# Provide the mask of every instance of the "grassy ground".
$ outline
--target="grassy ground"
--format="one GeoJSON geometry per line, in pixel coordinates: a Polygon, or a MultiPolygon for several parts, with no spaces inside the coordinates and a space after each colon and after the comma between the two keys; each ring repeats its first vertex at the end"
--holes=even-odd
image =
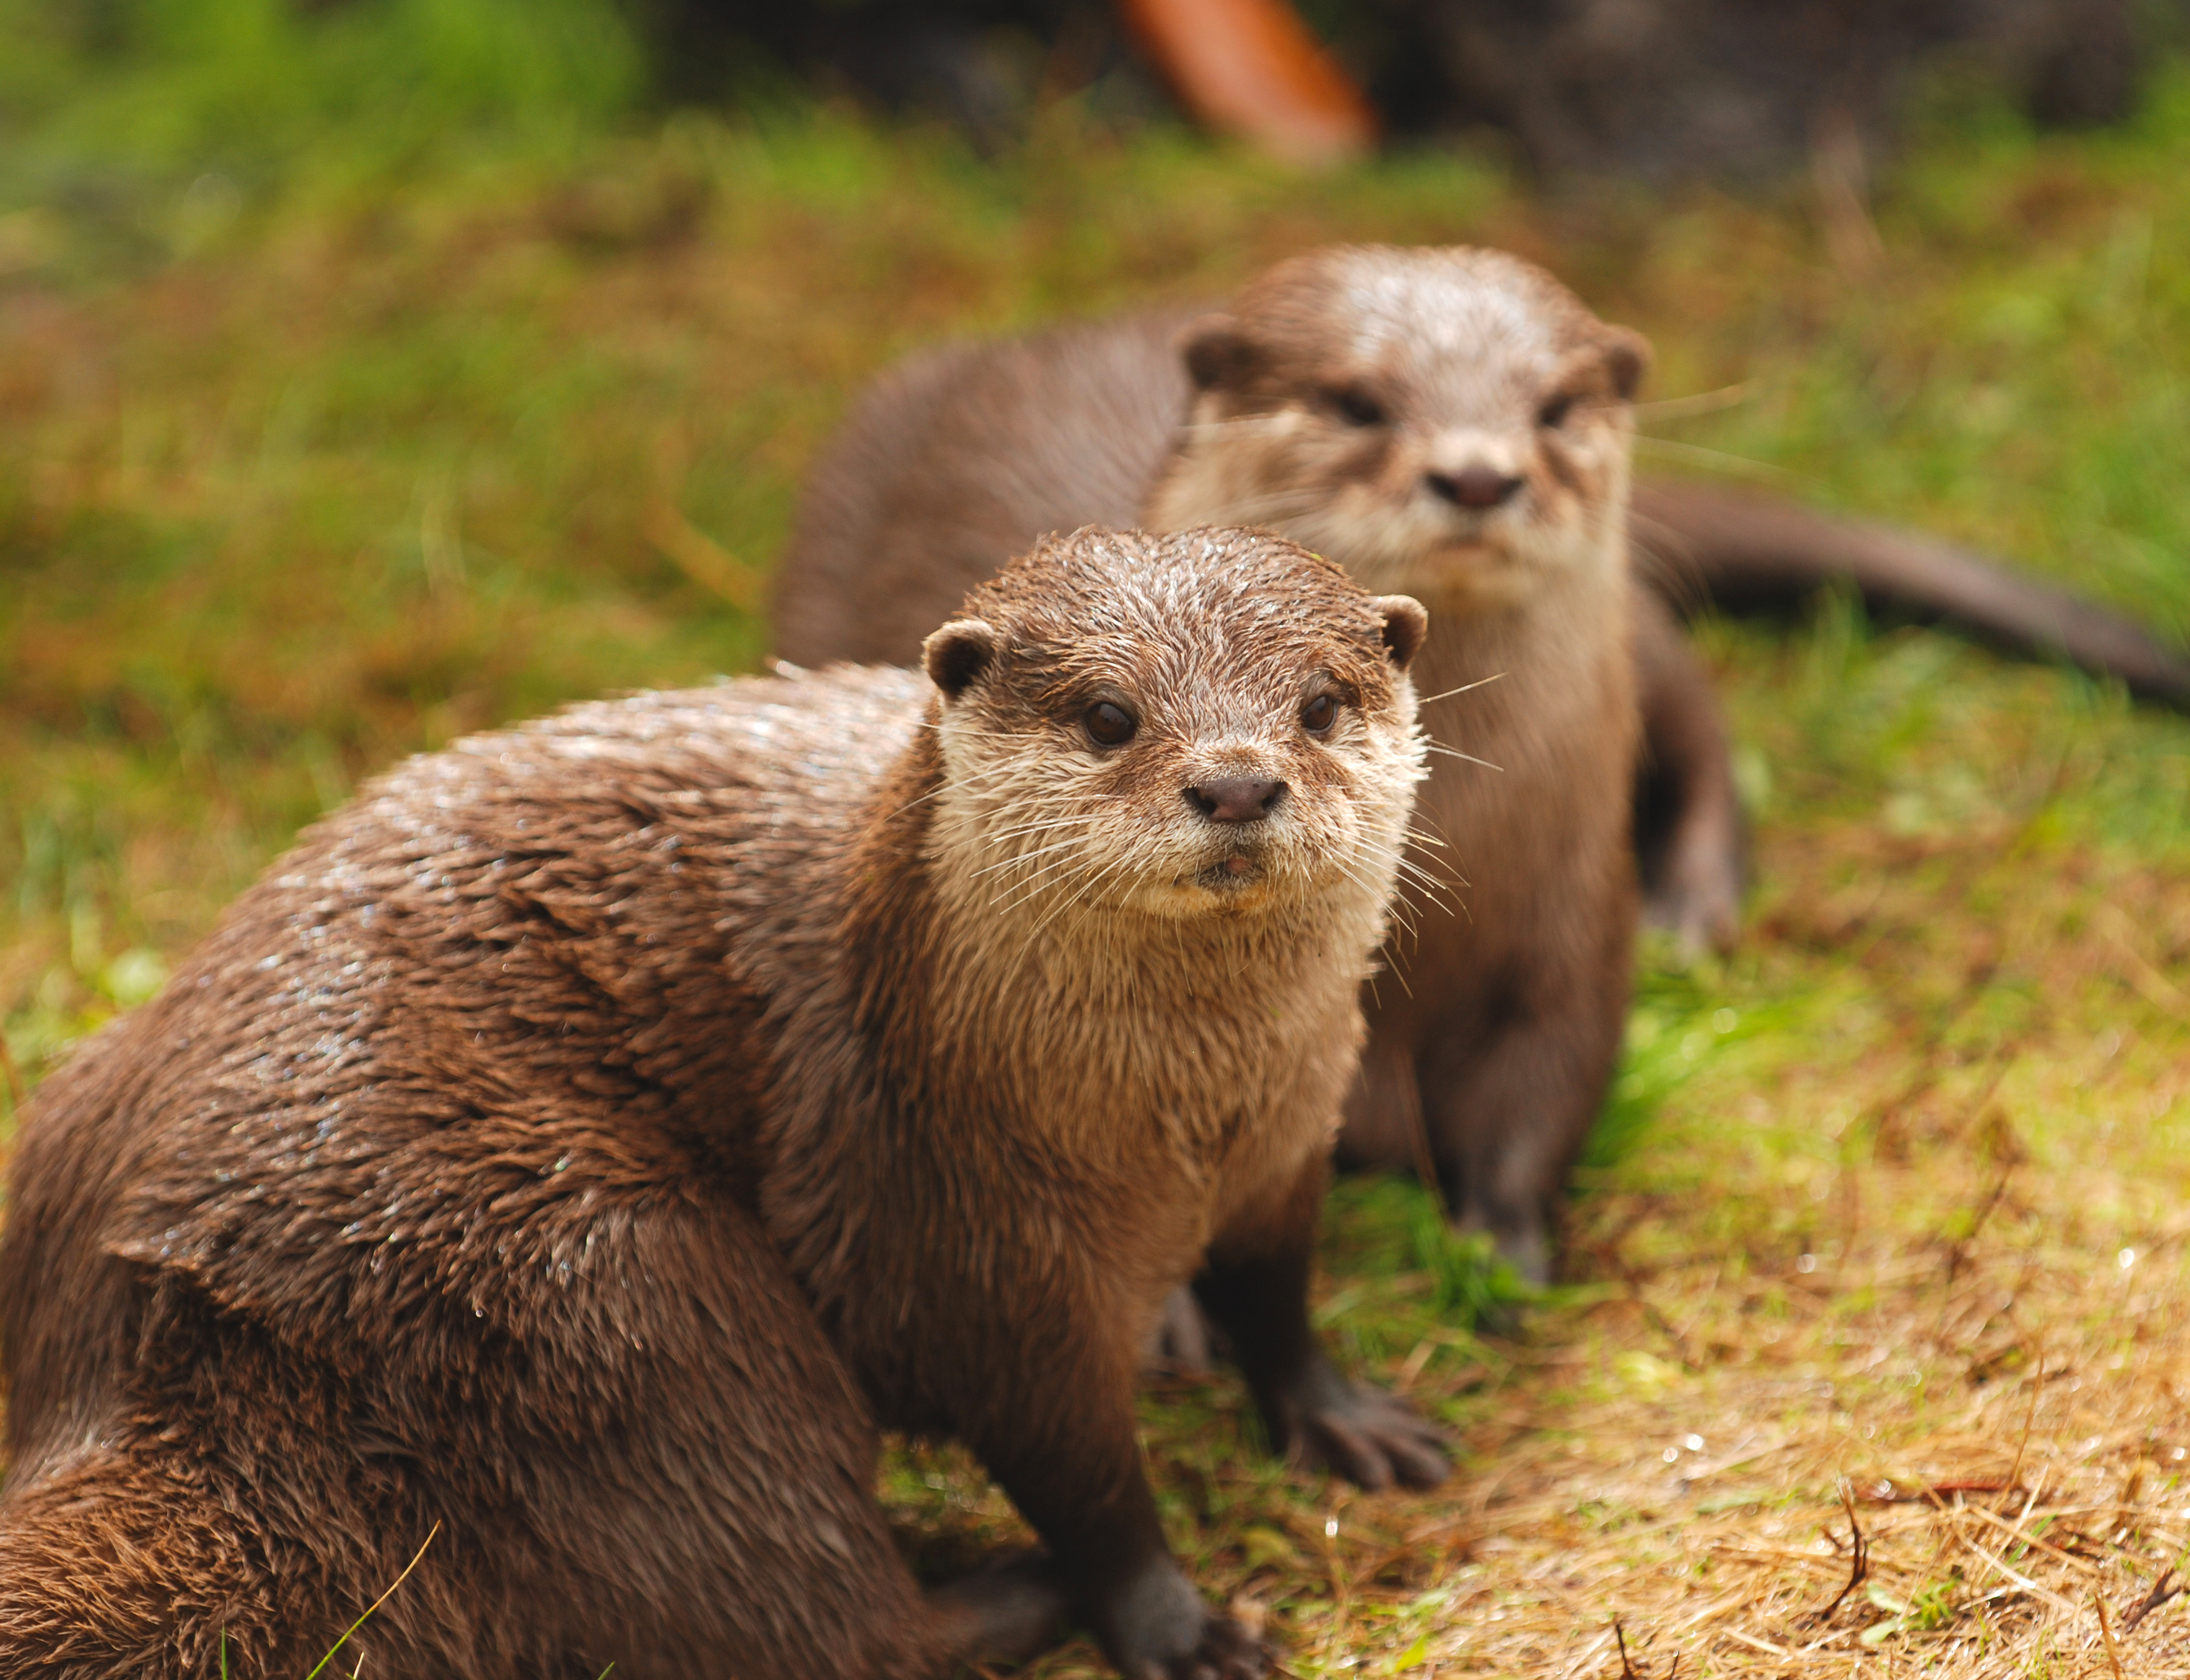
{"type": "MultiPolygon", "coordinates": [[[[1530,199],[1464,157],[1404,158],[1313,180],[1160,133],[1115,143],[1059,105],[1018,154],[984,163],[944,139],[809,111],[747,125],[513,124],[338,148],[321,167],[185,122],[139,143],[60,110],[0,186],[0,1015],[23,1083],[97,1021],[139,998],[296,828],[400,755],[580,695],[750,667],[795,479],[858,382],[897,351],[940,337],[1221,288],[1304,244],[1356,238],[1498,242],[1546,261],[1660,347],[1658,394],[1726,399],[1649,414],[1647,466],[1740,473],[2001,549],[2190,633],[2190,79],[2175,75],[2130,133],[2039,142],[1978,109],[1943,122],[1880,189],[1876,218],[1713,197],[1530,199]]],[[[1471,1270],[1423,1232],[1420,1196],[1402,1185],[1347,1185],[1331,1215],[1325,1325],[1351,1358],[1453,1422],[1462,1469],[1438,1495],[1366,1497],[1275,1467],[1251,1445],[1230,1385],[1156,1388],[1146,1434],[1177,1542],[1204,1586],[1267,1625],[1293,1671],[1619,1675],[1616,1617],[1636,1673],[1892,1672],[2153,1675],[2190,1668],[2190,1611],[2134,1609],[2190,1546],[2190,733],[2102,687],[1826,606],[1796,627],[1707,626],[1760,822],[1751,932],[1723,964],[1647,970],[1614,1127],[1573,1203],[1574,1282],[1501,1338],[1468,1330],[1471,1270]],[[1850,1528],[1866,1538],[1869,1577],[1822,1616],[1851,1576],[1850,1528]]],[[[894,1457],[885,1489],[928,1568],[1012,1531],[1008,1512],[951,1453],[894,1457]]],[[[1084,1646],[1038,1672],[1091,1672],[1084,1646]]]]}

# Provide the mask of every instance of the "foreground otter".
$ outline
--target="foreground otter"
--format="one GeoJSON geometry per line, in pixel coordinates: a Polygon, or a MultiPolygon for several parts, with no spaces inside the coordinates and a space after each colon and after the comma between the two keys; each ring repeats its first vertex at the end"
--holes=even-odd
{"type": "Polygon", "coordinates": [[[1132,1394],[1138,1349],[1165,1294],[1205,1263],[1277,1443],[1370,1479],[1434,1482],[1445,1468],[1433,1430],[1335,1372],[1308,1329],[1302,1293],[1329,1145],[1361,1034],[1357,992],[1380,939],[1421,753],[1407,668],[1426,622],[1413,601],[1370,598],[1332,566],[1271,536],[1200,530],[1164,539],[1081,532],[1014,563],[925,643],[926,674],[859,670],[597,704],[409,762],[313,831],[243,898],[162,996],[89,1045],[43,1089],[20,1140],[0,1257],[10,1475],[0,1500],[0,1672],[14,1676],[302,1674],[439,1523],[422,1566],[360,1634],[367,1675],[500,1677],[723,1674],[924,1675],[1037,1644],[1068,1593],[1128,1675],[1234,1676],[1264,1668],[1260,1643],[1204,1604],[1169,1556],[1138,1459],[1132,1394]],[[877,1425],[963,1438],[1039,1530],[1050,1555],[922,1597],[871,1496],[877,1425]]]}
{"type": "Polygon", "coordinates": [[[1638,729],[1625,522],[1633,395],[1648,353],[1637,335],[1603,324],[1540,269],[1495,252],[1362,249],[1327,252],[1279,265],[1183,340],[1194,393],[1183,428],[1171,362],[1176,325],[1151,320],[918,363],[871,396],[813,476],[783,576],[779,612],[786,656],[803,661],[893,648],[942,579],[1082,505],[1138,504],[1156,529],[1221,517],[1272,526],[1339,561],[1369,587],[1419,594],[1439,625],[1415,671],[1431,737],[1446,748],[1423,789],[1417,826],[1433,840],[1414,860],[1454,886],[1420,908],[1370,1001],[1372,1033],[1344,1145],[1357,1162],[1417,1165],[1424,1134],[1455,1216],[1488,1230],[1528,1274],[1548,1273],[1552,1208],[1572,1158],[1598,1109],[1624,1027],[1637,908],[1627,794],[1638,729]]]}

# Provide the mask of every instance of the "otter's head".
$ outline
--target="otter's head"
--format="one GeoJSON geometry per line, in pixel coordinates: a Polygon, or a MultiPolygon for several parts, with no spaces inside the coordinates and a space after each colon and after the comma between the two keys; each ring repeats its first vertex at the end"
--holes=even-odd
{"type": "Polygon", "coordinates": [[[1200,529],[1164,536],[1091,529],[1044,542],[968,597],[960,615],[926,640],[923,664],[939,693],[933,711],[944,767],[931,851],[945,887],[969,914],[1084,932],[1084,915],[1182,920],[1259,918],[1337,899],[1350,902],[1373,945],[1397,869],[1423,754],[1407,666],[1426,634],[1425,610],[1406,597],[1371,597],[1332,564],[1268,534],[1200,529]]]}
{"type": "Polygon", "coordinates": [[[1648,364],[1648,343],[1635,332],[1604,325],[1543,270],[1506,254],[1485,250],[1337,247],[1284,263],[1250,286],[1228,313],[1195,322],[1181,342],[1196,393],[1189,423],[1149,503],[1149,523],[1160,529],[1211,522],[1266,526],[1338,560],[1366,584],[1451,602],[1523,599],[1549,574],[1620,564],[1634,393],[1648,364]]]}

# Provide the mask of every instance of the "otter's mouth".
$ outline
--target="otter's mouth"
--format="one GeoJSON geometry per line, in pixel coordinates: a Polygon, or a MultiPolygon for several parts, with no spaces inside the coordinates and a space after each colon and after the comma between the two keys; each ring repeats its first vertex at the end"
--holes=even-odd
{"type": "Polygon", "coordinates": [[[1486,568],[1512,564],[1518,557],[1512,543],[1505,540],[1506,532],[1493,533],[1478,527],[1450,531],[1430,546],[1429,554],[1435,559],[1461,567],[1486,568]]]}
{"type": "Polygon", "coordinates": [[[1264,863],[1258,858],[1245,852],[1236,852],[1204,867],[1193,876],[1194,884],[1206,890],[1221,893],[1237,892],[1260,883],[1267,874],[1264,863]]]}

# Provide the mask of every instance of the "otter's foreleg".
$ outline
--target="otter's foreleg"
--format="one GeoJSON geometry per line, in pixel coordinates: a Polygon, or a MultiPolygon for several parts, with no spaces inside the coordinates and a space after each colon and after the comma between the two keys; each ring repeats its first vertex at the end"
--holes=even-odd
{"type": "Polygon", "coordinates": [[[1647,587],[1632,591],[1632,644],[1643,738],[1635,789],[1635,839],[1648,920],[1672,932],[1685,950],[1728,949],[1738,936],[1745,872],[1745,828],[1733,774],[1731,747],[1725,717],[1709,677],[1661,600],[1647,587]]]}
{"type": "MultiPolygon", "coordinates": [[[[1170,1553],[1141,1458],[1133,1403],[1138,1350],[1127,1334],[1102,1335],[1118,1316],[1105,1308],[1104,1292],[1082,1279],[1081,1287],[1045,1291],[1046,1301],[977,1326],[954,1316],[953,1338],[965,1362],[950,1374],[950,1389],[981,1398],[977,1406],[956,1408],[953,1430],[977,1454],[1048,1547],[1055,1574],[1116,1666],[1130,1680],[1253,1680],[1270,1669],[1268,1651],[1238,1622],[1210,1609],[1170,1553]]],[[[1039,1275],[1032,1260],[1023,1275],[1039,1275]]]]}
{"type": "Polygon", "coordinates": [[[1596,918],[1603,931],[1603,948],[1594,953],[1572,952],[1568,961],[1533,974],[1526,996],[1508,1000],[1492,1040],[1464,1058],[1447,1061],[1432,1045],[1420,1064],[1419,1085],[1428,1144],[1454,1223],[1463,1230],[1485,1231],[1525,1281],[1544,1284],[1553,1276],[1557,1208],[1569,1172],[1601,1107],[1620,1044],[1626,1014],[1633,924],[1631,913],[1596,918]]]}
{"type": "Polygon", "coordinates": [[[1389,1394],[1347,1378],[1333,1363],[1308,1320],[1308,1291],[1316,1230],[1329,1177],[1329,1163],[1319,1156],[1310,1162],[1280,1203],[1218,1235],[1194,1284],[1194,1294],[1228,1338],[1263,1417],[1274,1450],[1307,1465],[1329,1468],[1364,1488],[1381,1490],[1397,1482],[1421,1489],[1438,1485],[1449,1473],[1444,1433],[1389,1394]]]}

